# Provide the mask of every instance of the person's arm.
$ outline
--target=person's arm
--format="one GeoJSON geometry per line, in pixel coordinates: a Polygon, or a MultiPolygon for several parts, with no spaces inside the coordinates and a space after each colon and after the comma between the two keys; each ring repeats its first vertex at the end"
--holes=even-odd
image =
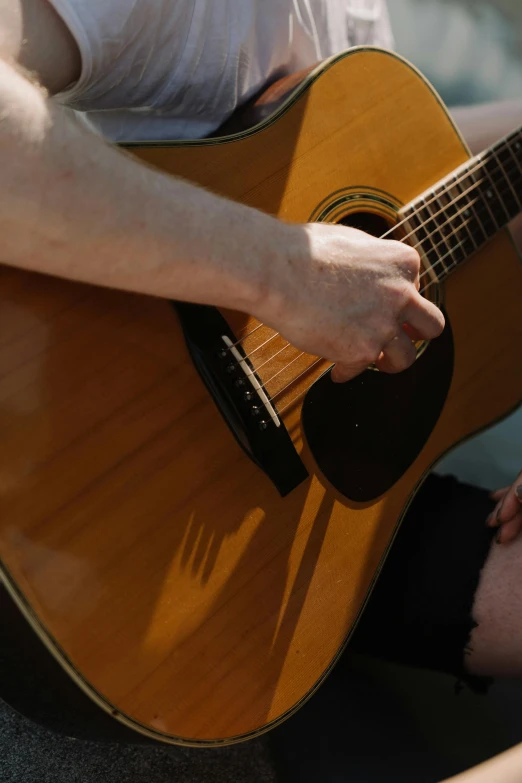
{"type": "Polygon", "coordinates": [[[522,745],[519,745],[514,748],[466,772],[446,780],[444,783],[519,783],[522,779],[522,745]]]}
{"type": "Polygon", "coordinates": [[[298,347],[337,362],[337,381],[353,376],[376,359],[383,370],[398,371],[413,363],[416,351],[401,326],[408,323],[415,333],[429,339],[438,335],[444,326],[441,312],[418,295],[419,257],[414,250],[396,242],[377,240],[355,230],[325,225],[292,226],[248,207],[218,197],[192,185],[149,168],[99,139],[47,95],[37,81],[52,90],[59,90],[77,77],[79,65],[75,42],[44,0],[4,0],[0,5],[0,147],[0,229],[3,263],[96,284],[247,311],[276,329],[298,347]],[[42,4],[48,9],[39,14],[34,9],[42,4]],[[33,70],[30,78],[18,66],[33,70]],[[17,16],[12,6],[25,11],[17,16]]]}
{"type": "Polygon", "coordinates": [[[519,128],[522,123],[522,99],[508,101],[502,101],[465,106],[459,106],[451,109],[451,113],[455,122],[466,141],[473,155],[477,155],[505,136],[511,131],[519,128]]]}
{"type": "Polygon", "coordinates": [[[522,471],[515,480],[512,486],[505,487],[492,493],[491,498],[497,501],[497,505],[488,518],[487,524],[492,527],[500,527],[497,537],[498,543],[507,544],[514,540],[520,533],[522,529],[522,471]]]}

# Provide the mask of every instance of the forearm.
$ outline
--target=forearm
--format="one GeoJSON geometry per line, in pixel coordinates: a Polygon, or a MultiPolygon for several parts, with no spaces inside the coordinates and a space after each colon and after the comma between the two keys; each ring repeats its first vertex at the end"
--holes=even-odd
{"type": "Polygon", "coordinates": [[[475,768],[448,780],[444,783],[493,783],[519,783],[522,778],[522,744],[507,752],[475,768]]]}
{"type": "Polygon", "coordinates": [[[505,136],[512,130],[519,128],[522,124],[522,99],[518,100],[480,104],[469,106],[455,107],[451,109],[452,116],[474,155],[481,152],[505,136]]]}
{"type": "Polygon", "coordinates": [[[253,311],[267,288],[271,265],[275,264],[289,240],[289,227],[274,218],[226,200],[150,169],[105,143],[4,62],[0,61],[0,168],[2,175],[0,206],[1,262],[30,270],[41,271],[76,280],[163,296],[253,311]]]}

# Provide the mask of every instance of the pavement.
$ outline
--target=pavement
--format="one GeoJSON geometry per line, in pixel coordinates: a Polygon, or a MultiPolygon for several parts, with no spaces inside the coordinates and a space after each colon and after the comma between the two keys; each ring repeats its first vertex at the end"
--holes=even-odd
{"type": "Polygon", "coordinates": [[[140,745],[119,745],[79,741],[53,734],[22,717],[0,701],[0,783],[203,783],[275,783],[275,777],[265,745],[262,741],[216,749],[195,749],[170,746],[147,747],[140,745]]]}

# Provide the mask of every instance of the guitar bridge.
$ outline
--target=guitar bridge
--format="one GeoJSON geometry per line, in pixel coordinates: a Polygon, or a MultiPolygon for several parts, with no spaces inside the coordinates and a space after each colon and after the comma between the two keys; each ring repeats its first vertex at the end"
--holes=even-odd
{"type": "Polygon", "coordinates": [[[285,496],[305,480],[308,476],[308,472],[258,375],[221,313],[215,307],[179,302],[172,302],[181,323],[188,349],[194,365],[217,407],[240,446],[253,462],[269,477],[281,496],[285,496]]]}

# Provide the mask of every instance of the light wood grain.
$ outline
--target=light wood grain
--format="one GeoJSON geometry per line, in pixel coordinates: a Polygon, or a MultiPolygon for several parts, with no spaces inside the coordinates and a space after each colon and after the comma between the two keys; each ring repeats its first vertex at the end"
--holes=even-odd
{"type": "MultiPolygon", "coordinates": [[[[284,420],[310,472],[310,479],[283,500],[233,440],[190,363],[179,327],[169,304],[152,299],[82,286],[3,268],[0,273],[0,543],[4,580],[54,648],[85,679],[84,685],[127,720],[167,741],[209,742],[254,734],[288,713],[314,689],[348,637],[395,532],[401,514],[426,471],[451,445],[513,409],[522,397],[521,336],[522,268],[507,235],[502,234],[447,282],[446,299],[456,342],[456,368],[448,401],[428,445],[388,496],[365,506],[344,500],[318,472],[302,438],[299,404],[288,410],[284,420]]],[[[327,68],[275,124],[230,143],[132,150],[145,161],[292,221],[306,221],[322,199],[351,184],[383,189],[404,204],[462,163],[468,156],[441,103],[415,72],[398,59],[376,51],[359,51],[327,68]]],[[[228,314],[239,335],[254,323],[245,316],[228,314]]]]}

